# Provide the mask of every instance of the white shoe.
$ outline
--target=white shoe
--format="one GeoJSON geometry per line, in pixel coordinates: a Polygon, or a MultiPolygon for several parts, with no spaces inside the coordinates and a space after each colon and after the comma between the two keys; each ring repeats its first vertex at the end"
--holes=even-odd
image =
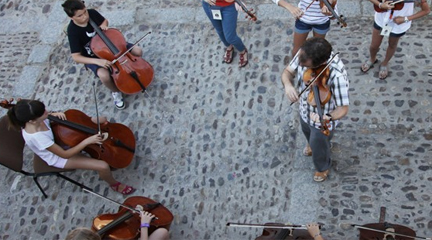
{"type": "Polygon", "coordinates": [[[117,109],[123,109],[125,108],[125,104],[123,100],[122,93],[120,92],[112,92],[112,96],[114,101],[114,103],[117,109]]]}

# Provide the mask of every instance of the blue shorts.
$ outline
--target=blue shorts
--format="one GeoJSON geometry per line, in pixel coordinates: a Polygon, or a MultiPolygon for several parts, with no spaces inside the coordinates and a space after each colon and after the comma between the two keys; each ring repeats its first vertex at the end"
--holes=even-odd
{"type": "MultiPolygon", "coordinates": [[[[400,33],[398,34],[390,32],[390,37],[400,37],[404,35],[405,35],[406,32],[400,33]]],[[[381,32],[382,28],[374,21],[374,28],[379,31],[381,32]]]]}
{"type": "Polygon", "coordinates": [[[312,30],[316,33],[321,35],[325,35],[330,29],[330,20],[323,24],[308,24],[301,21],[300,20],[296,20],[295,25],[295,32],[301,34],[308,33],[312,30]]]}
{"type": "MultiPolygon", "coordinates": [[[[101,69],[101,66],[94,64],[85,64],[85,67],[91,70],[92,70],[96,77],[98,77],[97,72],[100,67],[101,69]]],[[[128,43],[127,44],[127,49],[131,48],[133,45],[134,44],[128,43]]]]}

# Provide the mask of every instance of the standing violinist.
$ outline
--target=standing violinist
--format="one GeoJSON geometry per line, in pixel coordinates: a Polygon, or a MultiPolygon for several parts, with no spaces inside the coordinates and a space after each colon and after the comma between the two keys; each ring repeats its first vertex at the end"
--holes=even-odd
{"type": "MultiPolygon", "coordinates": [[[[297,7],[283,0],[271,0],[277,5],[284,8],[289,11],[296,20],[295,23],[292,54],[292,58],[298,51],[298,50],[306,40],[310,31],[312,31],[314,37],[318,37],[325,38],[326,34],[330,29],[330,18],[332,15],[331,11],[324,5],[321,8],[320,1],[312,0],[300,0],[297,7]]],[[[328,0],[331,5],[335,0],[328,0]]],[[[337,3],[334,10],[337,11],[337,3]]]]}
{"type": "Polygon", "coordinates": [[[211,22],[217,33],[220,39],[225,46],[225,53],[223,58],[223,62],[230,64],[233,60],[234,52],[234,47],[239,53],[239,61],[238,63],[239,67],[245,67],[248,63],[248,52],[243,42],[237,34],[236,30],[237,26],[237,22],[238,12],[235,5],[235,0],[202,0],[202,5],[205,12],[211,22]]]}
{"type": "Polygon", "coordinates": [[[330,141],[333,135],[333,131],[337,124],[339,119],[343,118],[348,112],[349,105],[348,90],[349,84],[345,67],[341,59],[336,55],[330,63],[332,55],[332,47],[328,41],[323,38],[312,37],[306,40],[289,65],[284,70],[281,77],[285,92],[289,100],[293,102],[300,100],[299,104],[299,108],[301,127],[302,131],[305,136],[308,143],[302,153],[307,156],[312,156],[316,171],[313,177],[314,181],[320,182],[326,180],[331,167],[330,148],[330,141]],[[309,84],[304,82],[304,73],[308,71],[312,71],[329,64],[329,76],[326,78],[320,78],[314,83],[326,87],[331,97],[328,102],[323,105],[323,116],[319,116],[317,108],[308,103],[308,97],[312,90],[310,89],[306,91],[300,97],[293,84],[295,75],[297,71],[297,82],[301,91],[309,84]],[[321,127],[321,122],[328,122],[330,134],[327,136],[320,131],[321,127]]]}
{"type": "MultiPolygon", "coordinates": [[[[90,41],[96,34],[95,29],[89,24],[89,19],[91,19],[103,30],[108,30],[108,20],[103,17],[99,12],[93,9],[87,9],[83,1],[79,0],[67,0],[61,5],[66,13],[71,19],[70,23],[67,29],[68,38],[71,51],[71,55],[73,60],[78,63],[83,63],[88,68],[92,70],[95,74],[109,90],[111,90],[114,103],[117,109],[124,109],[125,105],[122,94],[116,86],[111,77],[110,71],[111,61],[99,58],[94,54],[90,48],[90,41]]],[[[142,54],[142,48],[135,46],[131,51],[132,54],[140,57],[142,54]]],[[[134,45],[129,43],[127,45],[128,49],[134,45]]]]}
{"type": "Polygon", "coordinates": [[[98,134],[91,136],[85,139],[77,145],[65,150],[59,145],[54,142],[54,137],[48,117],[50,115],[66,120],[65,114],[61,112],[50,113],[45,109],[45,105],[40,101],[36,100],[21,100],[9,109],[7,115],[12,126],[21,131],[26,144],[29,148],[50,166],[65,169],[86,169],[98,171],[100,177],[108,183],[112,189],[126,195],[133,193],[135,190],[133,187],[123,184],[114,179],[109,165],[104,161],[91,158],[80,153],[87,145],[94,144],[102,144],[102,137],[98,134]]]}
{"type": "Polygon", "coordinates": [[[388,63],[395,54],[400,37],[402,37],[411,26],[413,20],[420,18],[430,13],[430,7],[426,0],[421,0],[407,1],[395,4],[396,5],[390,4],[394,1],[368,0],[376,6],[379,11],[375,11],[371,43],[369,49],[370,54],[369,59],[365,61],[361,67],[361,71],[365,73],[378,62],[377,55],[384,36],[388,36],[388,44],[384,60],[381,62],[378,75],[381,80],[387,78],[389,72],[388,67],[388,63]],[[414,2],[417,2],[422,9],[414,14],[414,2]],[[401,9],[398,8],[403,5],[401,9]]]}

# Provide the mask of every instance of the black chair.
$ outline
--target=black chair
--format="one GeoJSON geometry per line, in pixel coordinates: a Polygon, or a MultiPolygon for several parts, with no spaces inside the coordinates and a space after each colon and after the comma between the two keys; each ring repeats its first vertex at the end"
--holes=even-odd
{"type": "Polygon", "coordinates": [[[72,179],[61,174],[61,172],[72,171],[74,170],[69,170],[52,167],[50,166],[38,156],[35,153],[33,159],[33,164],[34,172],[28,172],[23,170],[24,156],[23,149],[24,151],[25,142],[21,134],[21,132],[17,131],[11,127],[9,127],[7,116],[3,116],[0,120],[0,164],[16,172],[22,173],[26,176],[32,176],[35,183],[42,193],[45,198],[48,197],[38,181],[38,177],[54,175],[70,182],[82,188],[92,191],[92,189],[72,179]]]}

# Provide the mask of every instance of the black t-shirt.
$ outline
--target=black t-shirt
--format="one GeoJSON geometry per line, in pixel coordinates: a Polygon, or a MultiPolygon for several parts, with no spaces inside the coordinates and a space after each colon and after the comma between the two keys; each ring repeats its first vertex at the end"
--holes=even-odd
{"type": "MultiPolygon", "coordinates": [[[[93,27],[88,23],[86,27],[82,27],[78,26],[71,20],[71,21],[67,29],[68,36],[71,53],[81,53],[83,56],[97,58],[91,50],[90,47],[90,42],[93,36],[97,35],[93,27]]],[[[105,19],[99,12],[93,9],[88,9],[89,16],[99,27],[105,19]]]]}

